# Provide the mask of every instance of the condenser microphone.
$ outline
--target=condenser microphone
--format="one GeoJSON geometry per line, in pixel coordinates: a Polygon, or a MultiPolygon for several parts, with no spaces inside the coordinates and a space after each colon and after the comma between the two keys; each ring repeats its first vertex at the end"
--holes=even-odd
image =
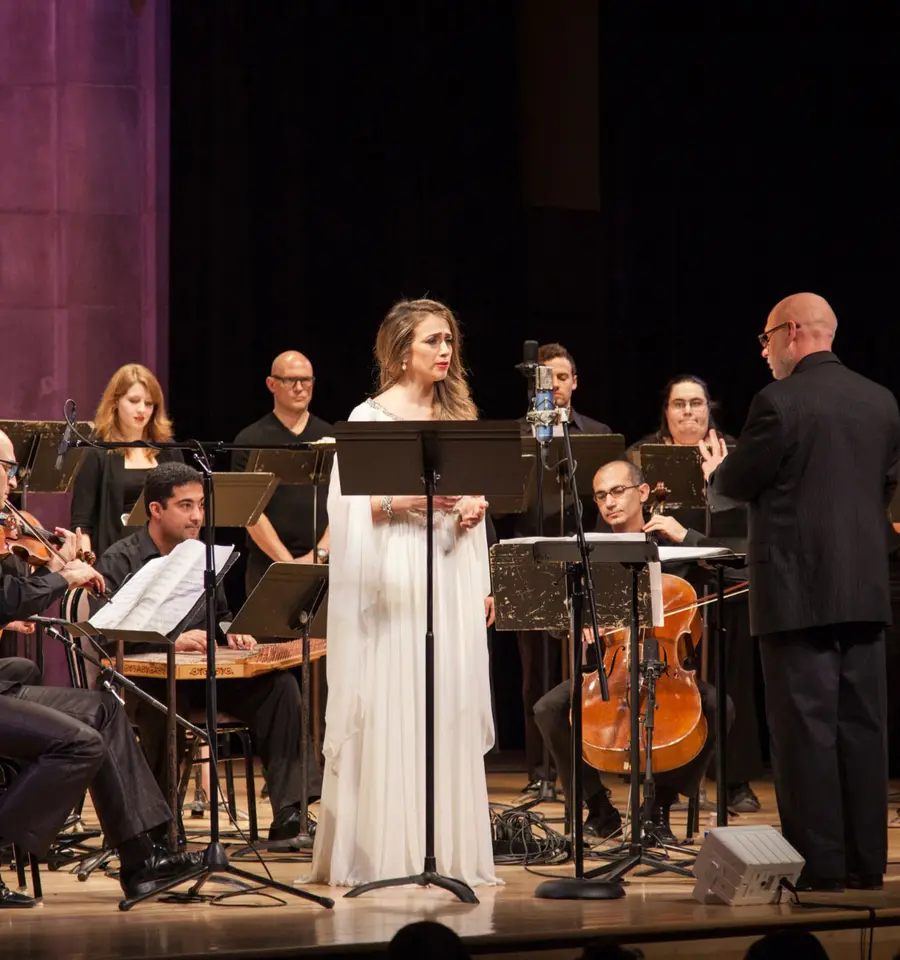
{"type": "Polygon", "coordinates": [[[71,421],[67,421],[66,428],[58,445],[55,467],[55,471],[61,471],[63,467],[63,462],[66,454],[71,446],[74,432],[71,421]]]}
{"type": "MultiPolygon", "coordinates": [[[[535,383],[535,391],[534,410],[537,415],[555,413],[555,406],[553,398],[553,369],[547,366],[539,365],[534,369],[535,383]]],[[[549,443],[553,435],[552,416],[542,417],[535,417],[535,438],[542,443],[549,443]]]]}

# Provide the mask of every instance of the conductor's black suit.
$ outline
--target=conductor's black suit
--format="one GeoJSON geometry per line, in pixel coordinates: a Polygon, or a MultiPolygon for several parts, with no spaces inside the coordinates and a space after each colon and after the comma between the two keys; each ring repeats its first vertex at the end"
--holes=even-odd
{"type": "Polygon", "coordinates": [[[850,875],[882,875],[886,868],[887,840],[886,690],[883,627],[891,622],[887,553],[887,507],[896,486],[900,453],[900,414],[890,391],[845,368],[833,353],[821,350],[802,359],[787,378],[768,384],[754,399],[738,444],[710,478],[711,493],[749,504],[750,631],[760,639],[777,799],[784,837],[806,858],[806,876],[841,880],[850,875]]]}

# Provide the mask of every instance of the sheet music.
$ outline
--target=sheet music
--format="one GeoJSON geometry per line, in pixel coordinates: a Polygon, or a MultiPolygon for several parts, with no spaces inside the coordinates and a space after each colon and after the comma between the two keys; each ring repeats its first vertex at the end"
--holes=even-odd
{"type": "Polygon", "coordinates": [[[700,560],[723,555],[728,555],[732,552],[728,548],[720,547],[693,547],[671,546],[659,546],[658,551],[661,562],[700,560]]]}
{"type": "MultiPolygon", "coordinates": [[[[99,631],[105,628],[156,632],[167,636],[188,615],[202,595],[204,588],[205,546],[200,540],[185,540],[165,557],[155,558],[147,563],[117,591],[110,603],[99,610],[88,622],[99,631]]],[[[231,546],[216,546],[214,563],[217,570],[221,569],[235,548],[231,546]]]]}

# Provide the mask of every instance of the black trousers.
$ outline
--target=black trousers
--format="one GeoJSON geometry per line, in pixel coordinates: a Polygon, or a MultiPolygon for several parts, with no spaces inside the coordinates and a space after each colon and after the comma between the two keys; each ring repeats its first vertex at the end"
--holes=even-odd
{"type": "MultiPolygon", "coordinates": [[[[559,772],[564,793],[568,796],[572,781],[572,749],[570,716],[572,681],[564,681],[539,700],[535,708],[535,719],[559,772]]],[[[708,733],[706,742],[697,757],[680,768],[654,775],[657,801],[664,805],[669,805],[677,800],[679,794],[691,796],[698,790],[715,745],[716,704],[714,687],[698,680],[703,714],[707,721],[708,733]]],[[[600,793],[604,788],[599,772],[583,761],[583,786],[584,798],[589,801],[600,793]]],[[[733,721],[733,705],[727,701],[727,723],[733,721]]]]}
{"type": "MultiPolygon", "coordinates": [[[[308,772],[308,793],[311,798],[321,794],[321,775],[315,757],[311,739],[301,752],[301,702],[299,687],[294,677],[286,672],[274,671],[253,678],[220,680],[217,684],[217,700],[219,709],[246,724],[253,733],[255,744],[264,765],[271,803],[276,812],[287,806],[301,803],[301,753],[305,755],[308,772]]],[[[166,760],[166,716],[138,699],[132,709],[132,716],[139,729],[141,741],[148,763],[159,785],[164,788],[167,781],[166,760]]],[[[205,684],[200,681],[183,681],[177,684],[177,712],[183,716],[205,707],[205,684]]],[[[165,703],[165,680],[141,680],[139,685],[156,698],[165,703]]],[[[183,728],[179,727],[179,755],[183,757],[184,745],[183,728]]]]}
{"type": "Polygon", "coordinates": [[[107,843],[112,848],[171,820],[171,813],[145,761],[126,716],[115,696],[102,692],[22,685],[9,687],[0,694],[0,755],[19,764],[22,770],[0,797],[0,838],[17,843],[30,852],[43,855],[58,834],[71,810],[77,805],[88,787],[107,843]]]}
{"type": "Polygon", "coordinates": [[[866,623],[848,623],[768,635],[760,638],[776,794],[783,835],[807,861],[805,869],[811,876],[841,879],[848,873],[884,874],[887,861],[887,779],[885,647],[881,625],[866,623]]]}
{"type": "Polygon", "coordinates": [[[549,769],[544,769],[543,762],[544,743],[535,718],[535,706],[542,696],[560,683],[562,670],[560,640],[552,635],[548,635],[549,657],[548,685],[545,689],[543,671],[543,633],[532,631],[516,633],[522,672],[522,695],[524,712],[525,755],[529,780],[538,779],[555,781],[556,773],[552,753],[549,758],[549,769]]]}

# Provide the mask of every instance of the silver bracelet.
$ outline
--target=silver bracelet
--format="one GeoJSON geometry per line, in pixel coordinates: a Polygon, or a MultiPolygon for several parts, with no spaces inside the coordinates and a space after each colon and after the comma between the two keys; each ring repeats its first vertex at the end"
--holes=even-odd
{"type": "Polygon", "coordinates": [[[393,511],[392,506],[393,496],[383,496],[381,500],[381,510],[387,517],[390,522],[393,517],[393,511]]]}

